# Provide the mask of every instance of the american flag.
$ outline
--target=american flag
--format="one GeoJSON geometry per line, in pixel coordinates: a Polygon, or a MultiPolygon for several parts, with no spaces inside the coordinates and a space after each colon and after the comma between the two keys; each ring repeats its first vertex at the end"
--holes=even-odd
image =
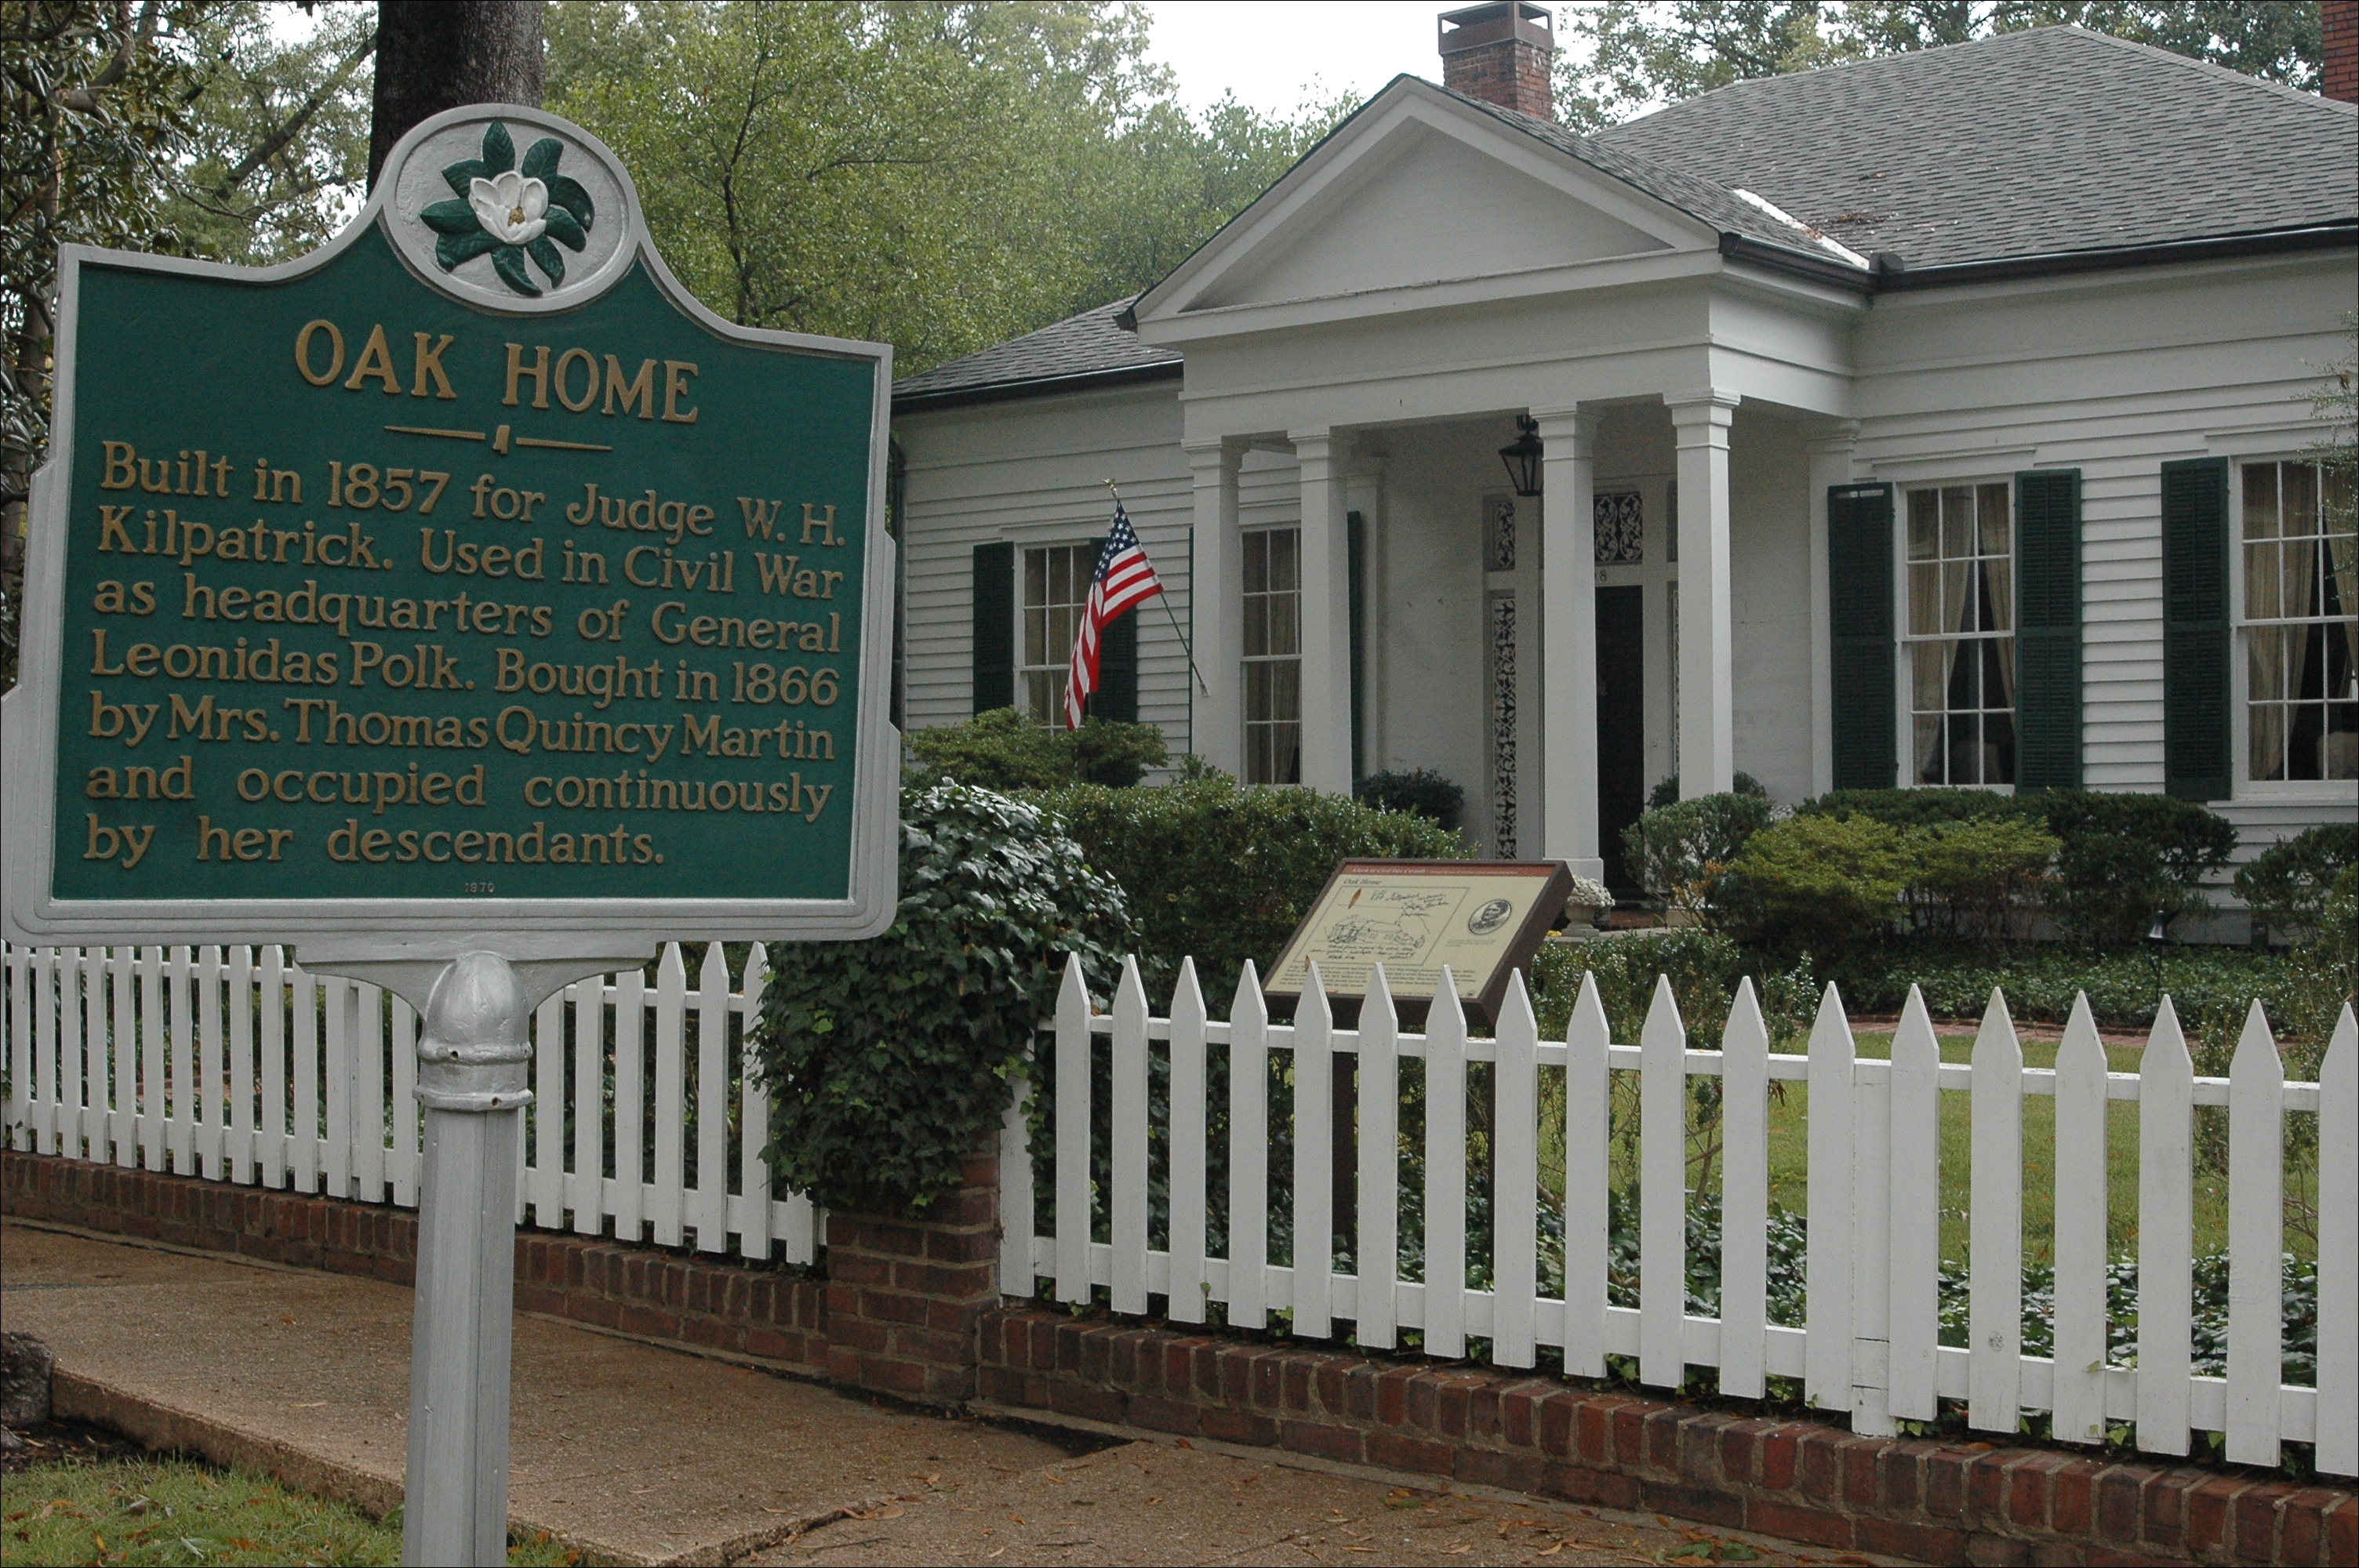
{"type": "Polygon", "coordinates": [[[1069,730],[1082,726],[1086,699],[1098,687],[1103,630],[1128,610],[1164,590],[1119,501],[1111,531],[1103,541],[1083,614],[1077,628],[1065,698],[1065,716],[1069,730]]]}

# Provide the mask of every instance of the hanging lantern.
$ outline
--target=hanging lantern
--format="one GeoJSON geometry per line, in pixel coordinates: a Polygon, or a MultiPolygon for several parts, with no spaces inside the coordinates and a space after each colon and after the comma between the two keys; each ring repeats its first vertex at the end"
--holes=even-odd
{"type": "Polygon", "coordinates": [[[1516,416],[1520,433],[1515,441],[1498,450],[1507,471],[1516,495],[1526,498],[1538,497],[1542,492],[1541,466],[1544,446],[1538,434],[1537,421],[1527,415],[1516,416]]]}

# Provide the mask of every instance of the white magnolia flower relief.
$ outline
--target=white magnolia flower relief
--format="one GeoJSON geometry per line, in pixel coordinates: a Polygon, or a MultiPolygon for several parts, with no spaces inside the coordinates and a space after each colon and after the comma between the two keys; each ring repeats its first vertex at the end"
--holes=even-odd
{"type": "Polygon", "coordinates": [[[544,182],[510,169],[489,180],[476,177],[471,180],[468,200],[483,230],[507,244],[522,246],[539,237],[547,230],[548,189],[544,182]]]}
{"type": "Polygon", "coordinates": [[[563,146],[552,136],[537,141],[526,153],[520,168],[506,124],[495,121],[484,133],[480,157],[452,164],[440,171],[458,199],[431,204],[419,213],[419,221],[440,234],[435,252],[438,264],[448,272],[478,256],[488,255],[499,278],[516,294],[537,296],[542,292],[526,267],[527,257],[554,287],[564,282],[565,264],[558,244],[581,253],[595,216],[589,194],[577,181],[557,171],[563,146]]]}

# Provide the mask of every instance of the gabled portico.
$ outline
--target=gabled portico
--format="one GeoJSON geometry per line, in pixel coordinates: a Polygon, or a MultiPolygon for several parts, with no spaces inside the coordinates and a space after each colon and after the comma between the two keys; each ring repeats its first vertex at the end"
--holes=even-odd
{"type": "MultiPolygon", "coordinates": [[[[1240,495],[1249,460],[1293,466],[1300,535],[1299,782],[1340,793],[1378,768],[1420,766],[1466,773],[1465,715],[1431,708],[1484,708],[1474,836],[1488,852],[1560,856],[1597,876],[1607,849],[1600,806],[1599,588],[1622,568],[1666,567],[1648,642],[1659,668],[1649,783],[1678,767],[1683,795],[1726,789],[1739,761],[1733,463],[1791,467],[1797,480],[1776,503],[1799,544],[1810,529],[1802,442],[1849,416],[1849,384],[1836,351],[1855,297],[1741,268],[1720,254],[1719,228],[1580,157],[1584,146],[1403,77],[1133,309],[1141,340],[1185,353],[1181,403],[1194,499],[1195,568],[1207,588],[1193,610],[1201,664],[1234,671],[1245,654],[1240,495]],[[1647,537],[1599,569],[1597,475],[1634,481],[1651,466],[1657,503],[1616,501],[1647,537]],[[1544,451],[1541,495],[1515,497],[1495,449],[1515,435],[1517,416],[1532,416],[1544,451]],[[1462,668],[1452,699],[1397,677],[1401,650],[1432,643],[1462,668]],[[1429,623],[1449,611],[1419,599],[1454,579],[1454,611],[1480,632],[1435,640],[1429,623]],[[1678,497],[1676,545],[1662,511],[1678,497]],[[1363,542],[1354,594],[1353,527],[1363,542]],[[1450,537],[1473,559],[1449,560],[1450,537]]],[[[1245,695],[1234,682],[1198,702],[1194,746],[1209,762],[1247,773],[1245,695]]],[[[1607,639],[1628,634],[1618,606],[1607,639]]]]}

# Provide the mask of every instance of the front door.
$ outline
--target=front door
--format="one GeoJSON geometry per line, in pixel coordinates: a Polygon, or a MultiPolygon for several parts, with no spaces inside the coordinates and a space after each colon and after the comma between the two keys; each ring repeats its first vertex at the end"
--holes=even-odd
{"type": "Polygon", "coordinates": [[[1643,587],[1634,586],[1596,589],[1598,707],[1597,759],[1601,848],[1609,888],[1618,895],[1640,896],[1636,881],[1624,862],[1622,831],[1640,816],[1644,805],[1645,752],[1645,669],[1643,654],[1643,587]]]}

